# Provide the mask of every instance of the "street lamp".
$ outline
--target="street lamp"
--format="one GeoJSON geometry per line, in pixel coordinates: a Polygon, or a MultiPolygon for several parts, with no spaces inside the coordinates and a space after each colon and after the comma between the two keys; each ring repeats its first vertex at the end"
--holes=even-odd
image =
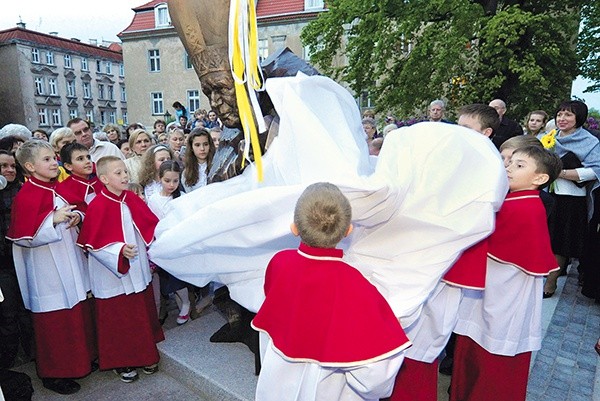
{"type": "Polygon", "coordinates": [[[167,124],[170,122],[171,116],[171,115],[168,110],[164,113],[164,119],[167,124]]]}

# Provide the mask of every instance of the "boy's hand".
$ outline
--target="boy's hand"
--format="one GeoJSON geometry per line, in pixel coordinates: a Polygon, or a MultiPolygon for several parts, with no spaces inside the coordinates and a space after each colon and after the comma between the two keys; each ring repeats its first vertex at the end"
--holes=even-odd
{"type": "Polygon", "coordinates": [[[56,225],[63,222],[68,222],[74,218],[80,219],[78,213],[72,211],[76,207],[72,205],[66,205],[54,211],[53,216],[53,224],[56,225]]]}
{"type": "Polygon", "coordinates": [[[123,248],[122,252],[124,257],[128,259],[131,259],[137,256],[138,254],[137,246],[135,245],[130,244],[126,244],[123,248]]]}
{"type": "Polygon", "coordinates": [[[73,212],[73,218],[72,216],[68,223],[68,227],[66,228],[71,228],[78,225],[81,221],[81,217],[79,213],[75,212],[73,212]]]}

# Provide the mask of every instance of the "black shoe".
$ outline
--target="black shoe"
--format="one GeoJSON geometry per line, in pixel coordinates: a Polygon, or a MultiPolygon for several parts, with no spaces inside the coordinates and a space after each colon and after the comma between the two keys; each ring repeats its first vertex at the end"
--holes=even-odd
{"type": "Polygon", "coordinates": [[[80,390],[80,385],[73,380],[69,379],[45,378],[42,381],[44,387],[50,390],[63,395],[74,394],[80,390]]]}
{"type": "Polygon", "coordinates": [[[555,292],[543,292],[543,299],[545,299],[549,298],[553,296],[555,292]]]}
{"type": "Polygon", "coordinates": [[[98,370],[99,368],[99,363],[95,361],[92,361],[91,364],[91,372],[94,372],[98,370]]]}

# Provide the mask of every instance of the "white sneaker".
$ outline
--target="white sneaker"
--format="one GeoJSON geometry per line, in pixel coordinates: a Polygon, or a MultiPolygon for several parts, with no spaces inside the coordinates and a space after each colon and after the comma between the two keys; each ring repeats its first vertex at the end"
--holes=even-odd
{"type": "Polygon", "coordinates": [[[120,376],[121,381],[125,382],[126,383],[131,383],[135,381],[139,378],[137,372],[135,368],[127,367],[125,368],[118,368],[113,370],[116,374],[120,376]]]}

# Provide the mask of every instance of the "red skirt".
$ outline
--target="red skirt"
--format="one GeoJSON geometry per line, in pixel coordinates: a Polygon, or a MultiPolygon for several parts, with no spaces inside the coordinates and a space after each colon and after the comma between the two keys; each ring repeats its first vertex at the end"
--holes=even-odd
{"type": "Polygon", "coordinates": [[[164,339],[164,335],[158,319],[156,308],[151,287],[147,287],[143,292],[126,295],[125,294],[106,299],[96,299],[96,319],[98,342],[99,364],[101,370],[125,367],[136,367],[153,365],[159,361],[159,355],[156,344],[164,339]]]}
{"type": "Polygon", "coordinates": [[[78,378],[88,375],[91,371],[91,362],[97,357],[95,333],[93,322],[93,299],[89,299],[80,302],[70,309],[66,309],[49,312],[37,313],[32,313],[36,350],[36,365],[39,378],[78,378]]]}
{"type": "Polygon", "coordinates": [[[470,338],[462,335],[457,335],[452,374],[450,401],[525,401],[531,355],[531,351],[511,356],[506,356],[491,354],[470,338]]]}
{"type": "Polygon", "coordinates": [[[423,362],[411,359],[405,357],[402,365],[396,377],[394,389],[389,401],[428,401],[437,400],[438,359],[431,363],[423,362]]]}

